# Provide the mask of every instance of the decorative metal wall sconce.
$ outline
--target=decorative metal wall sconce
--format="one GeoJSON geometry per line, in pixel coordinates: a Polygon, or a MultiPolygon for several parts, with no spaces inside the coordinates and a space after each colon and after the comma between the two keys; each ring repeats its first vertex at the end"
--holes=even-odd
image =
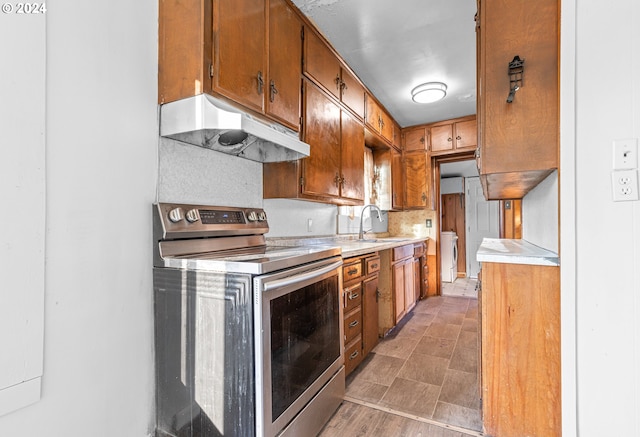
{"type": "Polygon", "coordinates": [[[510,88],[510,92],[507,99],[507,103],[512,103],[515,95],[516,91],[518,91],[522,85],[523,81],[523,76],[524,64],[525,60],[516,55],[513,59],[509,64],[510,88]]]}

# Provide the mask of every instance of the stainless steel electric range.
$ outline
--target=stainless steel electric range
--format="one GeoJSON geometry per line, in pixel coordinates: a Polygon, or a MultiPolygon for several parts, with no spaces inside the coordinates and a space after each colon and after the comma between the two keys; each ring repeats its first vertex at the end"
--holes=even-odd
{"type": "Polygon", "coordinates": [[[317,434],[342,401],[345,388],[342,343],[343,329],[340,293],[342,286],[340,248],[325,246],[294,247],[270,247],[266,245],[267,217],[263,209],[161,203],[154,205],[154,270],[157,436],[296,436],[317,434]]]}

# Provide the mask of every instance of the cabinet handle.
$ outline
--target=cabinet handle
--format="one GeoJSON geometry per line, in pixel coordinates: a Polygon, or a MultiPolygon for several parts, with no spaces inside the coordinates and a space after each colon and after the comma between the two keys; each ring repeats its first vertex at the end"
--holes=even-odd
{"type": "Polygon", "coordinates": [[[351,354],[349,358],[351,359],[349,360],[351,360],[355,359],[358,355],[358,351],[357,350],[355,351],[351,354]]]}
{"type": "Polygon", "coordinates": [[[263,94],[264,82],[263,76],[261,71],[258,71],[257,78],[257,88],[258,94],[263,94]]]}
{"type": "Polygon", "coordinates": [[[350,293],[349,294],[349,300],[353,300],[358,298],[359,297],[359,293],[354,293],[356,294],[350,293]]]}
{"type": "Polygon", "coordinates": [[[350,329],[351,328],[356,327],[359,323],[359,321],[357,320],[355,320],[353,321],[349,324],[350,329]]]}
{"type": "Polygon", "coordinates": [[[348,89],[348,88],[347,84],[343,81],[341,81],[340,85],[341,95],[344,95],[346,90],[348,89]]]}
{"type": "Polygon", "coordinates": [[[277,88],[276,88],[274,80],[271,80],[270,83],[270,99],[269,97],[270,102],[274,102],[275,96],[278,92],[277,88]]]}
{"type": "Polygon", "coordinates": [[[371,268],[374,269],[378,267],[378,266],[377,262],[376,264],[371,264],[371,268]]]}
{"type": "Polygon", "coordinates": [[[357,268],[353,268],[353,269],[348,270],[348,272],[347,272],[349,275],[353,275],[357,273],[358,272],[357,268]]]}
{"type": "Polygon", "coordinates": [[[334,81],[336,85],[336,88],[339,92],[340,91],[341,85],[341,80],[339,74],[337,74],[336,79],[335,77],[334,81]]]}
{"type": "Polygon", "coordinates": [[[456,140],[459,141],[461,140],[461,136],[457,135],[459,136],[456,136],[456,140]]]}
{"type": "Polygon", "coordinates": [[[425,193],[423,192],[421,197],[424,204],[425,202],[426,204],[427,197],[425,193]]]}
{"type": "Polygon", "coordinates": [[[337,186],[339,186],[341,181],[341,177],[340,179],[339,173],[338,175],[337,172],[334,178],[334,184],[337,186]]]}
{"type": "Polygon", "coordinates": [[[449,142],[453,142],[451,141],[453,140],[450,136],[447,141],[449,142]]]}
{"type": "Polygon", "coordinates": [[[421,136],[420,141],[423,145],[425,143],[425,139],[426,138],[422,137],[421,136]]]}
{"type": "Polygon", "coordinates": [[[378,302],[380,295],[381,297],[381,293],[378,287],[376,290],[376,302],[378,302]]]}

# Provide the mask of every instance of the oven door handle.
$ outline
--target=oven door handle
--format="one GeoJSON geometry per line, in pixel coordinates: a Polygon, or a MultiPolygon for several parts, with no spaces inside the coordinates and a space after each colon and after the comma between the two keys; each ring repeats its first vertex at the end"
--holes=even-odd
{"type": "Polygon", "coordinates": [[[263,285],[263,291],[266,292],[275,289],[288,286],[294,284],[315,278],[338,268],[343,264],[341,260],[326,266],[318,269],[305,272],[300,274],[269,282],[265,282],[263,285]]]}

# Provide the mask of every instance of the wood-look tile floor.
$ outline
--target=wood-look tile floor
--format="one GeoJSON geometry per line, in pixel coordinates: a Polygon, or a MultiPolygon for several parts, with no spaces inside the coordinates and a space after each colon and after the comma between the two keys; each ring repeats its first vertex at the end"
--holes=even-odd
{"type": "Polygon", "coordinates": [[[477,375],[478,346],[477,299],[473,297],[449,296],[432,297],[418,302],[415,308],[387,337],[383,339],[347,379],[346,399],[319,436],[326,437],[349,435],[365,436],[408,437],[412,436],[439,437],[481,436],[482,427],[477,375]]]}

